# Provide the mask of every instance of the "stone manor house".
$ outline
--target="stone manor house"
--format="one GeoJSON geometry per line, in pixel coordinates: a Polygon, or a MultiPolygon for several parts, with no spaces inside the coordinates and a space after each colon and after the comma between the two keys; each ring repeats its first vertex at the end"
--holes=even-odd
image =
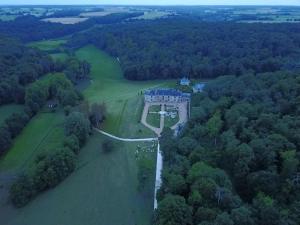
{"type": "Polygon", "coordinates": [[[144,94],[144,98],[145,102],[153,103],[157,102],[170,103],[178,103],[190,101],[191,94],[187,93],[174,89],[169,89],[165,88],[163,89],[150,89],[145,91],[144,94]]]}

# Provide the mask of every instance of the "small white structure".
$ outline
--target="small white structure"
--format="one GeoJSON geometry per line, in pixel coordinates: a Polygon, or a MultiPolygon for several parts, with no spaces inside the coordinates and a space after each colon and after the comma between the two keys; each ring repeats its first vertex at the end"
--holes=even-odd
{"type": "Polygon", "coordinates": [[[190,81],[187,77],[183,77],[180,81],[180,85],[185,86],[189,86],[190,85],[190,81]]]}
{"type": "Polygon", "coordinates": [[[195,93],[202,92],[204,87],[205,87],[205,83],[198,83],[194,85],[193,88],[193,92],[195,93]]]}

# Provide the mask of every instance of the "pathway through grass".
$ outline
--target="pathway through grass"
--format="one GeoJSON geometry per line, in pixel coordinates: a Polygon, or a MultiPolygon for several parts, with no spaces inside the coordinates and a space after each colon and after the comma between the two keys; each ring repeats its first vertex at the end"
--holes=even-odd
{"type": "Polygon", "coordinates": [[[31,225],[40,225],[42,220],[43,225],[63,224],[82,225],[131,225],[135,224],[142,225],[149,225],[151,219],[153,207],[154,175],[150,178],[149,183],[142,191],[138,191],[138,185],[137,174],[138,172],[137,161],[139,157],[148,157],[155,165],[155,152],[156,146],[151,146],[153,143],[140,143],[139,153],[136,153],[137,149],[137,143],[126,143],[114,140],[115,150],[109,153],[103,153],[101,145],[105,137],[97,133],[92,136],[87,144],[82,150],[79,157],[78,168],[74,173],[63,182],[55,188],[40,195],[26,207],[19,209],[14,209],[10,207],[0,208],[1,224],[18,225],[30,224],[31,225]]]}
{"type": "MultiPolygon", "coordinates": [[[[118,61],[109,56],[92,45],[82,48],[76,52],[77,57],[90,63],[92,67],[91,70],[91,84],[84,92],[84,96],[88,99],[90,103],[97,102],[105,102],[108,108],[108,117],[104,125],[104,130],[123,136],[120,129],[120,117],[122,121],[125,115],[123,114],[125,110],[123,106],[128,107],[129,101],[133,101],[137,98],[142,98],[141,92],[147,88],[160,87],[165,87],[176,84],[174,80],[137,81],[130,81],[125,79],[118,61]]],[[[131,107],[131,111],[135,111],[136,107],[140,107],[139,105],[131,107]]],[[[131,123],[136,123],[136,118],[132,117],[131,123]]],[[[129,114],[125,116],[131,116],[129,114]]]]}

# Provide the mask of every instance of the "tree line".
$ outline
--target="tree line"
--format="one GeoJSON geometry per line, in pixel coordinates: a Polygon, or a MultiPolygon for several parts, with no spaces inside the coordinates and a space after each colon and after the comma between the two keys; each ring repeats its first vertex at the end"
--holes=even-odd
{"type": "Polygon", "coordinates": [[[248,73],[256,73],[271,72],[283,69],[292,70],[300,68],[298,63],[300,45],[299,26],[295,24],[247,24],[223,22],[202,22],[192,17],[176,17],[172,18],[150,21],[137,21],[129,23],[115,24],[99,28],[95,28],[83,33],[76,33],[68,43],[69,47],[77,48],[89,44],[93,44],[115,57],[118,57],[126,78],[134,80],[177,78],[184,76],[195,78],[212,78],[223,75],[240,75],[248,73]]]}
{"type": "Polygon", "coordinates": [[[27,124],[33,116],[39,112],[46,104],[48,100],[55,100],[63,107],[71,106],[75,106],[82,98],[81,94],[77,91],[75,89],[72,83],[62,74],[51,74],[46,79],[38,80],[26,87],[25,96],[24,111],[14,113],[3,122],[5,123],[0,125],[0,156],[4,154],[10,148],[14,138],[18,135],[27,124]]]}
{"type": "Polygon", "coordinates": [[[300,77],[299,73],[283,72],[255,74],[250,74],[239,77],[231,76],[224,76],[208,83],[204,93],[194,95],[192,101],[192,112],[191,119],[176,139],[173,134],[169,129],[164,131],[160,140],[161,148],[163,152],[164,166],[162,175],[163,183],[158,194],[159,202],[154,224],[161,225],[197,225],[295,225],[300,224],[300,154],[300,77]]]}
{"type": "Polygon", "coordinates": [[[47,73],[55,71],[55,64],[51,59],[49,55],[38,50],[26,47],[14,39],[4,36],[0,36],[0,105],[10,103],[16,103],[21,104],[24,102],[25,86],[39,78],[43,75],[47,73]]]}
{"type": "MultiPolygon", "coordinates": [[[[95,25],[103,25],[117,23],[124,21],[127,19],[139,16],[144,13],[117,13],[101,17],[91,18],[83,22],[74,24],[66,24],[47,22],[42,21],[40,18],[33,16],[24,16],[18,17],[12,21],[0,21],[0,34],[4,34],[10,36],[12,36],[26,42],[48,39],[52,39],[61,37],[72,34],[76,32],[82,31],[92,27],[95,25]]],[[[62,10],[61,14],[65,13],[62,10]]]]}
{"type": "MultiPolygon", "coordinates": [[[[12,185],[10,189],[10,199],[15,207],[22,207],[27,204],[39,194],[56,186],[70,175],[76,168],[78,155],[81,149],[85,144],[92,132],[92,127],[99,127],[105,119],[106,115],[106,105],[94,103],[90,106],[87,102],[82,101],[72,108],[72,113],[65,113],[64,130],[64,139],[61,147],[57,149],[51,149],[48,151],[37,156],[34,162],[33,168],[25,170],[12,185]]],[[[103,149],[107,152],[112,151],[114,147],[112,142],[103,142],[103,149]]]]}
{"type": "Polygon", "coordinates": [[[69,80],[76,84],[80,81],[89,77],[90,69],[90,65],[84,61],[80,61],[74,57],[70,57],[65,62],[53,61],[49,55],[36,49],[26,47],[22,44],[14,39],[4,36],[0,36],[0,105],[13,103],[20,104],[24,104],[24,111],[14,113],[1,124],[0,129],[0,155],[3,155],[10,147],[14,138],[18,135],[34,115],[43,108],[48,100],[55,99],[63,107],[74,106],[82,97],[79,92],[74,89],[73,85],[69,80]],[[50,72],[63,72],[60,74],[47,76],[46,78],[41,77],[50,72]]]}

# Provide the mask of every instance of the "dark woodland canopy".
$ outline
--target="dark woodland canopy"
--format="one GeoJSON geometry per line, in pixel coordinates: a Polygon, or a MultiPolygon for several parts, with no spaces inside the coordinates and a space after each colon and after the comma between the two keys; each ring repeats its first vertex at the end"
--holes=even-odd
{"type": "Polygon", "coordinates": [[[103,27],[74,35],[68,45],[76,48],[88,44],[93,44],[114,56],[119,58],[126,78],[134,80],[159,79],[166,78],[176,78],[184,76],[189,76],[195,78],[211,78],[223,75],[240,75],[252,71],[255,73],[275,71],[281,69],[294,69],[299,67],[300,45],[300,26],[296,24],[252,24],[221,22],[206,23],[194,19],[182,18],[172,18],[163,20],[134,22],[103,27]]]}

